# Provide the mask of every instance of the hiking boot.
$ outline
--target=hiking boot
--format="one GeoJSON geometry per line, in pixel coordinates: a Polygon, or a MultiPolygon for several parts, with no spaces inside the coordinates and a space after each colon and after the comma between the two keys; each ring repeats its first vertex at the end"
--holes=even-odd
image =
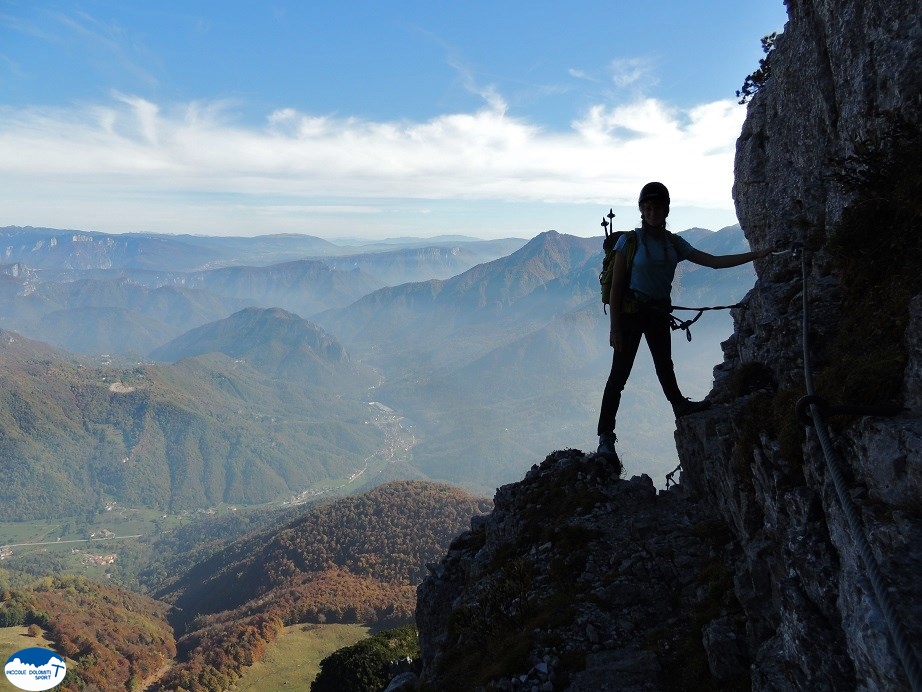
{"type": "Polygon", "coordinates": [[[616,434],[614,432],[605,434],[599,436],[599,444],[597,452],[598,454],[610,456],[617,456],[615,445],[617,438],[616,434]]]}
{"type": "Polygon", "coordinates": [[[672,406],[676,419],[692,414],[700,412],[709,409],[711,405],[708,400],[694,401],[686,398],[672,404],[672,406]]]}

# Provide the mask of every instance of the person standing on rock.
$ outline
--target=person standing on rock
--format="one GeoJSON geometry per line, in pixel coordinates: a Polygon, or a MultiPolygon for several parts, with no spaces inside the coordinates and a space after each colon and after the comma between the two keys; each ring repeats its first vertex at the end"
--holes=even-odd
{"type": "Polygon", "coordinates": [[[615,423],[622,393],[631,371],[642,337],[646,339],[662,389],[677,418],[707,409],[709,401],[692,401],[682,395],[676,379],[671,352],[671,334],[670,319],[672,282],[678,262],[684,260],[715,269],[735,267],[768,255],[770,250],[715,256],[694,248],[684,239],[666,230],[670,201],[668,189],[661,182],[650,182],[641,189],[638,202],[642,220],[641,228],[622,235],[616,243],[610,297],[611,315],[610,345],[614,348],[612,368],[604,390],[598,426],[599,454],[615,455],[615,423]]]}

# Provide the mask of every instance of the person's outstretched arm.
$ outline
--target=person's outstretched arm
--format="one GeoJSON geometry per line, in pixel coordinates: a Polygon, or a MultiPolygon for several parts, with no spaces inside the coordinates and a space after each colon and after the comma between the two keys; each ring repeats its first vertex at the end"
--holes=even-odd
{"type": "Polygon", "coordinates": [[[773,251],[770,249],[730,255],[714,255],[695,249],[688,258],[692,263],[716,269],[729,268],[738,266],[769,255],[773,251]]]}

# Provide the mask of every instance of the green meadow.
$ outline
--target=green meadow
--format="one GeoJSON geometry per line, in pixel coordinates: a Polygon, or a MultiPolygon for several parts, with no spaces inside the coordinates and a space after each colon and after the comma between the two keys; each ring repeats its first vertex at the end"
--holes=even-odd
{"type": "Polygon", "coordinates": [[[261,661],[246,669],[244,674],[234,688],[236,692],[309,692],[311,684],[318,672],[321,660],[339,649],[352,645],[370,635],[370,629],[362,625],[331,624],[327,625],[303,625],[288,626],[274,642],[268,645],[261,661]]]}

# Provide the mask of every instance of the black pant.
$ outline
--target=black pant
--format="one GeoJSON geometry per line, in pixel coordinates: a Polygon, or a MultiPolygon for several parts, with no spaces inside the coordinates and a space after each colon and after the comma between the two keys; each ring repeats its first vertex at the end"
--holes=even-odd
{"type": "Polygon", "coordinates": [[[614,351],[611,371],[604,390],[598,426],[598,435],[614,432],[621,395],[629,376],[639,347],[641,337],[645,337],[653,360],[657,376],[667,399],[672,403],[682,400],[682,395],[677,383],[671,353],[671,330],[668,312],[641,306],[638,312],[622,314],[622,351],[614,351]]]}

